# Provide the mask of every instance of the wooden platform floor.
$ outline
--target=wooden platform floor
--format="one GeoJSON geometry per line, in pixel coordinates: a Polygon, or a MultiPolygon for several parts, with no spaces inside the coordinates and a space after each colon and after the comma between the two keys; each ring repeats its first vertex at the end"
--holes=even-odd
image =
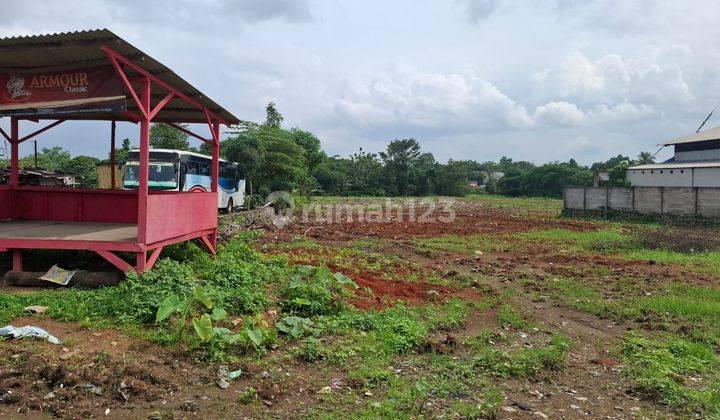
{"type": "Polygon", "coordinates": [[[0,240],[7,239],[36,239],[98,241],[121,242],[135,242],[137,238],[137,225],[133,224],[78,222],[38,221],[0,221],[0,240]]]}

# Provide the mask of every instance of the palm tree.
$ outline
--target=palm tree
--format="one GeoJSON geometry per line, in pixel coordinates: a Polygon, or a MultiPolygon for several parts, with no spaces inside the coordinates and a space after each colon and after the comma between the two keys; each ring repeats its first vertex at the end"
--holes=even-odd
{"type": "Polygon", "coordinates": [[[638,155],[637,164],[639,165],[650,164],[655,163],[653,155],[649,152],[642,152],[638,155]]]}

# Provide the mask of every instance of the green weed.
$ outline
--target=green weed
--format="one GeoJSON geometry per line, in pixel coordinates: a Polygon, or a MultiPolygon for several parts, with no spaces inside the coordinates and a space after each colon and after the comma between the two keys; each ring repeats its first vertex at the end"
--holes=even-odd
{"type": "Polygon", "coordinates": [[[706,344],[694,342],[678,337],[670,337],[661,341],[652,340],[636,334],[630,334],[623,343],[624,369],[625,374],[634,380],[636,390],[648,398],[661,402],[682,411],[697,411],[716,416],[720,414],[720,378],[716,372],[719,367],[718,358],[713,348],[706,344]]]}

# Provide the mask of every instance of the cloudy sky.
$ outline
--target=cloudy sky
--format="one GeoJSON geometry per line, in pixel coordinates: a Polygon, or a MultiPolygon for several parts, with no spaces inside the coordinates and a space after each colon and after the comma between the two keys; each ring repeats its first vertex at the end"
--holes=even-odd
{"type": "MultiPolygon", "coordinates": [[[[439,158],[494,160],[506,155],[518,160],[541,162],[573,158],[585,164],[621,153],[634,155],[643,150],[655,151],[658,142],[693,132],[704,117],[720,102],[720,1],[555,0],[539,1],[467,0],[351,0],[131,0],[27,1],[3,2],[0,37],[106,27],[171,68],[242,119],[262,121],[266,102],[276,101],[288,127],[297,126],[317,134],[329,154],[347,155],[359,149],[379,152],[390,139],[414,137],[439,158]]],[[[107,123],[69,123],[47,133],[40,145],[60,145],[73,152],[100,156],[107,153],[107,123]]],[[[136,139],[137,133],[129,123],[120,134],[136,139]]],[[[720,114],[709,121],[709,126],[720,125],[720,114]]]]}

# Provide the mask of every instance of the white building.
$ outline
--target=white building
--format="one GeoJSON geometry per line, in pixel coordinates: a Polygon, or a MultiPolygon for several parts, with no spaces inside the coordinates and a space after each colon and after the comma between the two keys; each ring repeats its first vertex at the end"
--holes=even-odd
{"type": "Polygon", "coordinates": [[[628,168],[625,179],[633,186],[674,187],[720,187],[720,126],[688,136],[682,137],[663,143],[662,146],[674,146],[674,157],[663,163],[641,165],[628,168]]]}

